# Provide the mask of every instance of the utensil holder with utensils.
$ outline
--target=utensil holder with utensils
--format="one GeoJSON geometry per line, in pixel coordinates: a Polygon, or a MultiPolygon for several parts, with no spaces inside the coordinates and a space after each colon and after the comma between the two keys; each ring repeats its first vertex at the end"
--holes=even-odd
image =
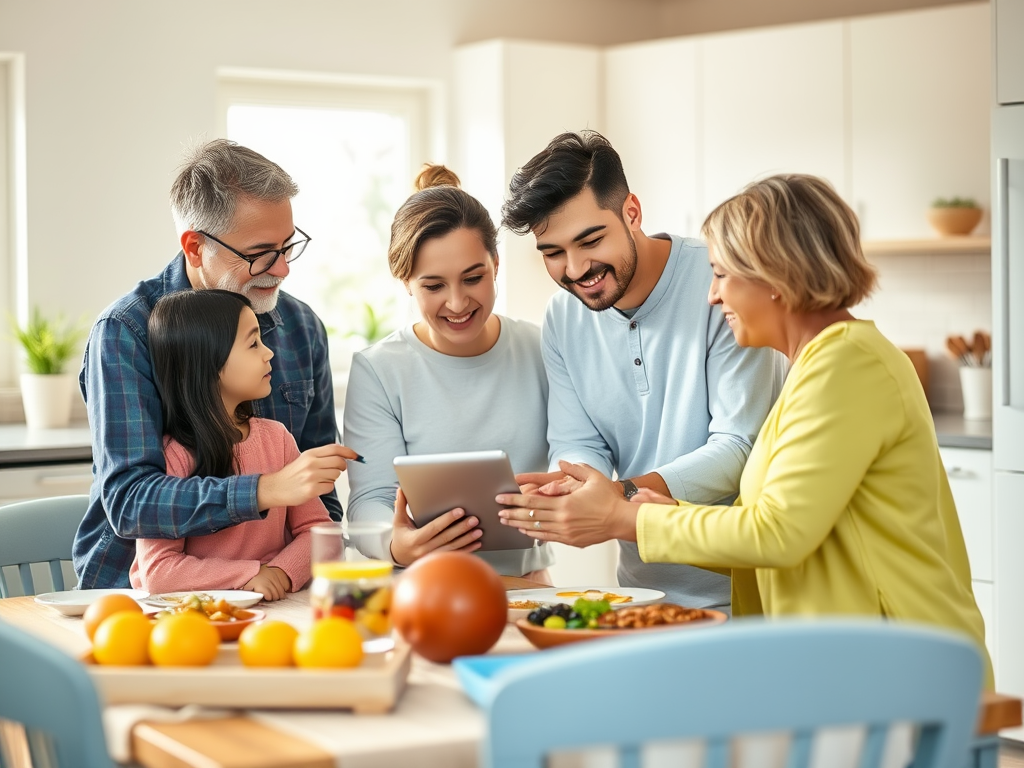
{"type": "Polygon", "coordinates": [[[990,420],[992,415],[991,337],[983,331],[976,331],[971,342],[960,336],[951,336],[947,338],[947,350],[958,363],[964,407],[964,418],[970,420],[990,420]]]}

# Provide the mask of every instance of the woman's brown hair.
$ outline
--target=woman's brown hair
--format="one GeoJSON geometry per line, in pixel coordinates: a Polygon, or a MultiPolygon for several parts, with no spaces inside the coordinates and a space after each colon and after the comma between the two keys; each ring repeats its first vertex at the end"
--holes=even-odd
{"type": "Polygon", "coordinates": [[[702,227],[702,234],[708,243],[714,260],[727,272],[758,281],[772,287],[786,308],[796,312],[845,309],[855,306],[870,295],[877,282],[877,271],[866,261],[861,248],[858,222],[854,213],[827,181],[810,175],[789,174],[773,176],[751,184],[739,194],[721,204],[709,214],[702,227]]]}
{"type": "Polygon", "coordinates": [[[444,236],[458,229],[468,229],[477,232],[485,248],[493,259],[497,258],[497,230],[487,210],[480,202],[460,188],[458,175],[442,165],[425,164],[415,180],[416,192],[405,201],[396,214],[391,229],[391,238],[388,251],[389,266],[393,276],[403,281],[409,280],[412,276],[416,252],[427,239],[444,236]]]}

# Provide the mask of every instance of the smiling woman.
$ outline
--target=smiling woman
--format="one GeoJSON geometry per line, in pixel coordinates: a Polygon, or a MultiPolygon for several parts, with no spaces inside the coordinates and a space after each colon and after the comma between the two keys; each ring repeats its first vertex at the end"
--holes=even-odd
{"type": "MultiPolygon", "coordinates": [[[[459,179],[442,166],[427,166],[417,179],[418,190],[396,213],[389,251],[390,270],[417,302],[423,321],[400,330],[354,356],[345,407],[345,439],[367,457],[367,465],[351,465],[349,519],[392,522],[391,543],[368,545],[363,554],[406,565],[435,550],[476,551],[480,546],[477,519],[456,508],[417,529],[410,519],[391,463],[397,456],[502,449],[507,453],[516,472],[539,471],[547,460],[546,427],[547,382],[540,353],[540,332],[536,326],[493,314],[498,259],[495,227],[483,205],[458,187],[459,179]]],[[[543,569],[552,561],[548,549],[523,538],[523,548],[478,553],[503,575],[520,576],[543,569]]]]}

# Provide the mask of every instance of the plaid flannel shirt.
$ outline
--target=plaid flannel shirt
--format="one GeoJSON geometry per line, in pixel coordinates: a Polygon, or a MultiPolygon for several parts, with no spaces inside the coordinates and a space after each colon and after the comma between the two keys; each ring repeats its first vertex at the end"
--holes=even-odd
{"type": "MultiPolygon", "coordinates": [[[[166,475],[163,451],[163,428],[160,401],[153,377],[147,342],[147,321],[154,302],[169,292],[191,289],[181,252],[160,275],[143,282],[101,314],[89,335],[80,376],[80,387],[87,406],[92,435],[93,473],[89,507],[74,541],[73,560],[81,588],[129,587],[128,573],[135,554],[135,538],[179,538],[202,535],[264,516],[257,507],[257,474],[219,478],[177,478],[166,475]]],[[[258,316],[264,342],[275,352],[273,394],[253,403],[254,415],[283,422],[302,450],[334,442],[338,435],[325,327],[309,306],[282,292],[275,310],[258,316]]],[[[341,520],[342,508],[335,492],[321,497],[333,519],[341,520]]]]}

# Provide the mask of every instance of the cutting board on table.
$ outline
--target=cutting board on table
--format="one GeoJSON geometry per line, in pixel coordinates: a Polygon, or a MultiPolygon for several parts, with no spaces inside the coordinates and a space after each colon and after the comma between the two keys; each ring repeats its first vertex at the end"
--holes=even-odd
{"type": "Polygon", "coordinates": [[[213,707],[294,709],[350,709],[359,714],[380,714],[391,710],[404,690],[411,663],[411,651],[407,644],[399,642],[393,650],[383,653],[367,654],[359,668],[343,669],[254,668],[242,666],[236,645],[221,645],[217,659],[208,667],[103,666],[95,664],[91,654],[82,658],[92,679],[106,704],[153,704],[171,706],[194,704],[213,707]]]}

